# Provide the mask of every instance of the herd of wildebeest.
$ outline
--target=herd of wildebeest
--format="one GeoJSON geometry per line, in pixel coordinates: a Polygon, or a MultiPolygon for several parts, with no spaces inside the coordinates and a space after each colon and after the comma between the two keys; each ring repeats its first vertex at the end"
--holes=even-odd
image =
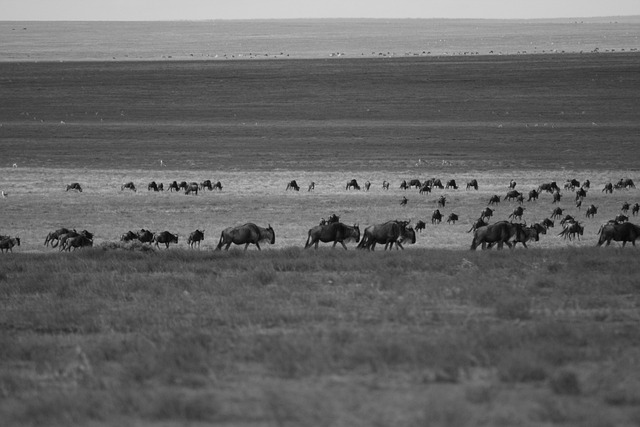
{"type": "MultiPolygon", "coordinates": [[[[487,205],[468,231],[473,233],[471,249],[475,250],[479,245],[483,249],[495,246],[500,249],[505,245],[512,249],[520,242],[526,249],[528,241],[538,241],[540,234],[546,234],[549,228],[554,227],[554,220],[559,220],[562,229],[558,235],[566,239],[579,239],[585,229],[577,219],[570,215],[563,215],[563,208],[555,207],[548,219],[530,225],[520,222],[525,208],[521,205],[526,201],[535,201],[543,193],[551,193],[554,204],[559,203],[564,194],[555,181],[542,184],[525,194],[516,189],[516,181],[510,180],[506,196],[493,195],[489,199],[487,205]],[[490,223],[495,207],[501,200],[514,201],[518,203],[506,220],[490,223]]],[[[350,225],[342,223],[336,214],[331,214],[326,221],[323,217],[319,224],[309,229],[305,248],[318,247],[319,242],[338,244],[347,249],[346,242],[355,241],[360,249],[374,250],[377,244],[389,248],[404,249],[403,244],[416,242],[416,233],[426,229],[425,221],[417,221],[415,227],[409,226],[409,221],[393,220],[365,227],[362,235],[358,224],[350,225]]],[[[598,246],[615,241],[621,242],[623,247],[629,241],[635,246],[635,241],[640,235],[640,227],[629,222],[628,211],[635,217],[640,211],[640,203],[631,205],[626,202],[622,205],[620,214],[603,224],[598,231],[598,246]]],[[[227,228],[221,232],[216,249],[228,249],[232,244],[248,246],[253,243],[259,250],[261,242],[275,243],[275,231],[270,225],[266,228],[251,223],[227,228]]],[[[93,246],[93,233],[86,230],[79,232],[74,229],[61,228],[47,234],[44,245],[57,248],[61,251],[93,246]]],[[[178,235],[167,231],[155,233],[144,228],[138,231],[128,231],[119,238],[123,242],[136,242],[168,248],[173,243],[178,244],[178,235]]],[[[445,189],[459,189],[457,183],[452,179],[443,184],[440,179],[433,178],[425,181],[414,179],[401,182],[399,188],[403,190],[417,189],[421,193],[430,193],[434,188],[445,189]]],[[[206,180],[201,183],[172,181],[168,186],[168,190],[197,195],[202,190],[222,190],[222,183],[206,180]]],[[[589,179],[581,183],[575,179],[567,179],[563,190],[575,192],[575,204],[579,209],[591,186],[589,179]]],[[[626,178],[614,183],[606,183],[601,191],[606,194],[618,190],[636,188],[633,180],[626,178]]],[[[0,236],[0,251],[7,252],[20,245],[20,237],[0,236]]],[[[189,234],[186,242],[190,248],[199,247],[204,238],[204,230],[197,229],[189,234]]],[[[432,224],[439,224],[443,218],[440,208],[445,208],[447,198],[443,195],[437,199],[438,208],[433,211],[431,219],[432,224]]],[[[371,184],[368,180],[362,187],[353,179],[346,183],[345,189],[369,191],[371,184]]],[[[153,181],[147,185],[148,191],[164,191],[164,184],[153,181]]],[[[593,217],[598,212],[595,204],[586,207],[586,218],[593,217]]],[[[300,191],[300,185],[293,179],[286,185],[286,190],[300,191]]],[[[466,190],[478,190],[478,181],[473,179],[466,183],[466,190]]],[[[133,181],[121,185],[121,190],[138,191],[133,181]]],[[[82,193],[82,187],[78,182],[67,185],[66,191],[74,190],[82,193]]],[[[447,218],[447,222],[454,223],[459,219],[452,211],[447,218]]],[[[382,190],[389,190],[390,184],[385,180],[382,184],[382,190]]],[[[308,191],[315,190],[315,182],[310,182],[308,191]]],[[[407,204],[407,198],[403,196],[399,204],[407,204]]]]}

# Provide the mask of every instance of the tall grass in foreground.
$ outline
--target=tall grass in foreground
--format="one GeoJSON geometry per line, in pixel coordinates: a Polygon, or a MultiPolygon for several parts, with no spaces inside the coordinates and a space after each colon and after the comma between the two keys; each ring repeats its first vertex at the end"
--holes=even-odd
{"type": "Polygon", "coordinates": [[[409,249],[401,252],[284,249],[280,250],[219,252],[187,250],[137,251],[104,247],[67,254],[7,254],[0,261],[0,417],[10,425],[29,424],[70,425],[91,422],[110,424],[159,421],[181,423],[195,421],[281,425],[475,425],[482,422],[593,424],[640,421],[640,333],[638,313],[640,272],[636,249],[525,250],[482,252],[409,249]]]}

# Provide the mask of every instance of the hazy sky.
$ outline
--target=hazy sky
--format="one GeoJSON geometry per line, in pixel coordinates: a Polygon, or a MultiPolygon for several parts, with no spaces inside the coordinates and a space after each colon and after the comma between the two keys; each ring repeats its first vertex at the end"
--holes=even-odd
{"type": "Polygon", "coordinates": [[[178,0],[0,0],[0,20],[191,20],[224,19],[287,18],[345,18],[356,17],[379,18],[538,18],[640,15],[640,0],[424,0],[178,0]]]}

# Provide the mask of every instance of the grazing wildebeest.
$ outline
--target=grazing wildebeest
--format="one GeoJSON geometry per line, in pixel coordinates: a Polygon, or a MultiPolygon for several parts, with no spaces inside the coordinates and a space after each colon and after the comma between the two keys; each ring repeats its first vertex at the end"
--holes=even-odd
{"type": "Polygon", "coordinates": [[[477,228],[474,232],[474,236],[471,245],[471,250],[475,250],[480,244],[484,250],[487,244],[495,245],[496,243],[498,249],[502,249],[505,243],[511,249],[513,244],[509,241],[513,238],[518,238],[519,232],[521,237],[524,232],[522,226],[505,221],[501,221],[483,227],[477,228]]]}
{"type": "Polygon", "coordinates": [[[430,193],[431,191],[431,187],[429,186],[429,182],[425,182],[420,188],[419,193],[421,194],[426,193],[430,193]]]}
{"type": "Polygon", "coordinates": [[[626,242],[631,242],[634,247],[635,245],[635,241],[640,235],[640,227],[630,222],[626,222],[621,224],[607,224],[601,227],[599,231],[599,238],[597,246],[601,246],[606,241],[606,247],[610,245],[611,240],[617,241],[621,241],[623,248],[626,244],[626,242]]]}
{"type": "Polygon", "coordinates": [[[418,179],[411,179],[408,184],[409,188],[414,188],[412,187],[419,188],[421,187],[421,181],[418,179]]]}
{"type": "Polygon", "coordinates": [[[561,217],[563,213],[563,209],[559,207],[556,207],[552,212],[550,216],[553,219],[557,219],[561,217]]]}
{"type": "Polygon", "coordinates": [[[169,186],[169,191],[180,191],[180,188],[177,182],[178,181],[173,181],[169,186]]]}
{"type": "Polygon", "coordinates": [[[154,236],[155,247],[159,247],[160,243],[164,244],[167,249],[171,243],[178,243],[178,236],[177,234],[173,234],[168,231],[162,231],[154,236]]]}
{"type": "Polygon", "coordinates": [[[468,190],[471,188],[478,190],[478,183],[476,179],[471,179],[473,180],[468,181],[466,185],[466,189],[468,190]]]}
{"type": "Polygon", "coordinates": [[[626,214],[630,208],[630,204],[627,202],[625,202],[622,204],[621,211],[626,214]]]}
{"type": "Polygon", "coordinates": [[[592,217],[594,217],[597,212],[598,208],[594,205],[592,204],[587,208],[586,215],[587,218],[592,217]]]}
{"type": "Polygon", "coordinates": [[[455,222],[459,220],[459,216],[455,213],[451,213],[448,215],[447,222],[449,224],[455,224],[455,222]]]}
{"type": "Polygon", "coordinates": [[[582,225],[577,222],[569,222],[565,224],[565,225],[562,231],[557,235],[562,237],[565,239],[569,238],[571,241],[575,236],[580,241],[580,235],[583,235],[584,229],[582,225]]]}
{"type": "Polygon", "coordinates": [[[435,187],[440,189],[444,189],[444,187],[440,179],[436,178],[432,178],[430,181],[430,185],[431,187],[435,187]]]}
{"type": "Polygon", "coordinates": [[[131,190],[135,192],[137,191],[137,190],[134,183],[130,181],[126,183],[121,186],[121,191],[125,189],[131,190]]]}
{"type": "Polygon", "coordinates": [[[213,189],[216,190],[222,191],[223,188],[221,183],[222,182],[218,181],[213,185],[213,189]]]}
{"type": "Polygon", "coordinates": [[[572,191],[577,187],[580,187],[580,183],[578,180],[574,179],[567,179],[567,180],[564,186],[566,190],[567,189],[568,189],[572,191]]]}
{"type": "Polygon", "coordinates": [[[455,179],[451,179],[449,180],[448,180],[446,185],[445,188],[447,189],[451,188],[456,189],[458,189],[458,187],[456,183],[455,179]]]}
{"type": "Polygon", "coordinates": [[[405,190],[409,189],[408,188],[408,185],[406,180],[403,180],[400,185],[400,189],[405,190]]]}
{"type": "MultiPolygon", "coordinates": [[[[399,240],[403,234],[404,230],[408,226],[408,222],[395,220],[397,221],[388,221],[382,224],[372,225],[366,228],[363,233],[362,239],[357,247],[360,249],[364,249],[375,250],[375,244],[385,244],[385,249],[392,247],[395,242],[397,247],[403,248],[399,240]]],[[[413,233],[413,243],[415,243],[415,232],[411,229],[413,233]]]]}
{"type": "Polygon", "coordinates": [[[20,246],[20,238],[18,237],[13,238],[7,236],[3,236],[4,238],[0,240],[0,251],[3,252],[12,252],[12,248],[17,245],[18,246],[20,246]]]}
{"type": "Polygon", "coordinates": [[[555,181],[553,181],[549,183],[544,183],[539,186],[538,189],[539,194],[543,191],[545,191],[549,193],[553,193],[556,191],[560,191],[560,189],[555,181]]]}
{"type": "Polygon", "coordinates": [[[517,185],[516,181],[512,179],[509,184],[508,188],[512,190],[515,189],[516,185],[517,185]]]}
{"type": "Polygon", "coordinates": [[[82,189],[80,184],[76,182],[75,182],[66,186],[66,191],[73,190],[80,192],[82,192],[82,189]]]}
{"type": "Polygon", "coordinates": [[[351,179],[353,180],[348,181],[346,185],[345,189],[348,190],[352,188],[356,190],[360,190],[360,186],[358,184],[356,179],[351,179]]]}
{"type": "Polygon", "coordinates": [[[133,240],[137,240],[138,237],[137,234],[132,231],[125,232],[127,233],[122,234],[120,240],[124,242],[128,242],[133,240]]]}
{"type": "Polygon", "coordinates": [[[178,184],[178,189],[180,190],[182,189],[186,191],[186,190],[189,186],[189,183],[185,182],[187,181],[183,181],[178,184]]]}
{"type": "Polygon", "coordinates": [[[317,250],[319,241],[326,243],[333,242],[333,247],[335,247],[337,243],[340,243],[346,251],[347,248],[345,243],[351,240],[360,241],[360,230],[358,225],[349,226],[340,222],[320,226],[316,226],[309,230],[308,234],[308,238],[305,244],[305,249],[314,246],[317,250]]]}
{"type": "Polygon", "coordinates": [[[424,221],[420,220],[416,223],[415,231],[421,231],[425,229],[426,228],[426,224],[424,221]]]}
{"type": "Polygon", "coordinates": [[[529,191],[528,196],[528,200],[526,201],[538,200],[539,194],[537,190],[535,189],[533,189],[529,191]]]}
{"type": "Polygon", "coordinates": [[[153,181],[148,184],[148,191],[154,190],[152,191],[158,192],[159,190],[159,188],[156,182],[154,181],[153,181]]]}
{"type": "Polygon", "coordinates": [[[500,198],[498,195],[493,195],[489,200],[488,205],[495,205],[499,204],[501,199],[500,198]]]}
{"type": "Polygon", "coordinates": [[[70,237],[66,242],[64,249],[70,252],[72,248],[75,250],[78,248],[87,247],[93,247],[93,240],[84,235],[79,235],[74,237],[70,237]]]}
{"type": "Polygon", "coordinates": [[[199,185],[196,183],[190,183],[185,189],[185,194],[189,194],[194,193],[192,194],[197,195],[199,190],[199,185]]]}
{"type": "Polygon", "coordinates": [[[586,197],[587,193],[585,189],[581,187],[576,192],[576,200],[578,200],[582,199],[586,197]]]}
{"type": "Polygon", "coordinates": [[[287,191],[291,189],[297,191],[301,190],[296,181],[297,180],[292,180],[287,184],[286,188],[286,192],[287,191]]]}
{"type": "Polygon", "coordinates": [[[310,192],[314,190],[315,188],[315,182],[312,181],[309,185],[308,190],[308,192],[310,192]]]}
{"type": "Polygon", "coordinates": [[[632,207],[632,215],[634,216],[638,215],[638,214],[640,210],[640,205],[639,203],[635,203],[632,207]]]}
{"type": "Polygon", "coordinates": [[[516,200],[520,197],[522,197],[522,193],[516,190],[510,190],[512,191],[508,191],[503,200],[508,200],[510,201],[516,199],[516,200]]]}
{"type": "Polygon", "coordinates": [[[226,244],[225,250],[228,250],[231,244],[241,245],[245,244],[245,252],[250,244],[255,244],[259,251],[261,250],[259,242],[268,241],[271,245],[275,243],[275,231],[269,224],[267,228],[260,227],[253,223],[247,223],[240,226],[226,228],[226,229],[222,231],[216,250],[220,250],[226,244]]]}
{"type": "Polygon", "coordinates": [[[364,185],[364,187],[365,191],[369,191],[371,185],[370,181],[366,181],[364,185]]]}
{"type": "Polygon", "coordinates": [[[509,218],[517,219],[522,220],[522,216],[524,212],[525,208],[521,206],[517,206],[513,211],[508,217],[509,218]]]}
{"type": "Polygon", "coordinates": [[[383,180],[382,187],[383,190],[388,190],[390,185],[389,181],[383,180]]]}
{"type": "Polygon", "coordinates": [[[488,223],[484,221],[485,220],[481,217],[482,218],[478,218],[472,225],[468,232],[474,231],[479,228],[488,225],[488,223]]]}
{"type": "Polygon", "coordinates": [[[152,243],[154,239],[155,234],[154,233],[150,231],[145,229],[141,229],[137,234],[137,236],[138,240],[142,243],[152,243]]]}
{"type": "Polygon", "coordinates": [[[200,243],[204,238],[204,231],[206,230],[202,230],[196,229],[195,231],[190,233],[187,240],[187,244],[192,248],[197,244],[199,248],[200,247],[200,243]]]}
{"type": "Polygon", "coordinates": [[[605,192],[605,194],[609,193],[613,193],[613,185],[610,181],[609,183],[605,184],[602,190],[602,192],[605,192]]]}
{"type": "Polygon", "coordinates": [[[407,204],[408,200],[404,195],[400,202],[400,205],[405,206],[407,204]]]}
{"type": "Polygon", "coordinates": [[[440,209],[436,209],[432,214],[431,220],[432,222],[432,224],[438,224],[441,222],[442,216],[443,216],[439,210],[440,209]]]}
{"type": "Polygon", "coordinates": [[[584,181],[582,185],[582,188],[589,189],[590,187],[590,180],[588,179],[584,181]]]}
{"type": "Polygon", "coordinates": [[[557,191],[553,193],[553,204],[558,203],[561,201],[561,197],[562,197],[560,192],[558,191],[557,191]]]}
{"type": "Polygon", "coordinates": [[[202,190],[207,189],[210,191],[214,190],[213,189],[213,185],[210,179],[207,179],[205,180],[199,184],[199,189],[202,190]]]}
{"type": "Polygon", "coordinates": [[[437,202],[438,206],[444,208],[446,204],[446,196],[442,195],[441,195],[438,200],[437,202]]]}
{"type": "Polygon", "coordinates": [[[622,179],[622,178],[613,186],[617,189],[625,188],[626,189],[631,188],[635,188],[635,186],[633,180],[628,178],[626,179],[622,179]]]}
{"type": "Polygon", "coordinates": [[[61,228],[59,229],[49,233],[48,234],[45,240],[44,245],[47,246],[51,243],[51,247],[56,247],[59,243],[59,237],[64,234],[68,233],[72,230],[65,228],[61,228]],[[55,244],[54,242],[55,239],[55,244]]]}

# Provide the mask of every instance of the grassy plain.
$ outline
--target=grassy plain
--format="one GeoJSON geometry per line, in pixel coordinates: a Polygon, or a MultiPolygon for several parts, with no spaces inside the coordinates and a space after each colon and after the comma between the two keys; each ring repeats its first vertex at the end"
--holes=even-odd
{"type": "MultiPolygon", "coordinates": [[[[636,425],[640,419],[640,379],[638,375],[638,255],[635,248],[595,248],[597,227],[620,212],[622,202],[640,202],[638,189],[601,193],[604,183],[638,176],[640,73],[636,54],[575,55],[501,57],[146,63],[0,63],[1,185],[3,192],[1,234],[20,235],[24,244],[0,258],[0,417],[6,425],[194,425],[212,423],[223,425],[636,425]],[[469,228],[494,193],[503,197],[512,178],[525,193],[543,182],[590,179],[592,184],[584,203],[599,205],[597,218],[586,219],[566,190],[560,206],[585,222],[584,239],[569,242],[549,233],[528,250],[471,252],[469,228]],[[394,253],[302,249],[309,228],[332,213],[363,226],[396,218],[428,221],[415,246],[394,253]],[[277,243],[262,250],[213,252],[221,229],[249,221],[275,227],[277,243]],[[168,250],[127,250],[114,244],[123,232],[143,228],[178,232],[181,242],[168,250]],[[63,226],[95,231],[97,248],[64,255],[42,245],[47,232],[63,226]],[[224,191],[191,195],[147,192],[147,182],[221,180],[224,191]],[[462,188],[425,195],[398,189],[401,179],[454,178],[462,188]],[[432,225],[429,220],[439,194],[448,196],[443,213],[458,212],[460,223],[432,225]],[[206,229],[202,250],[186,249],[186,235],[195,228],[206,229]],[[351,178],[373,182],[370,192],[344,190],[351,178]],[[64,192],[67,183],[82,182],[83,193],[64,192]],[[291,178],[302,184],[300,193],[284,191],[291,178]],[[464,190],[466,180],[477,178],[480,191],[464,190]],[[140,187],[137,193],[119,190],[128,180],[140,187]],[[383,179],[392,183],[389,192],[381,189],[383,179]],[[311,180],[318,184],[314,192],[305,191],[311,180]]],[[[542,221],[554,207],[548,194],[526,204],[525,221],[542,221]]],[[[501,202],[495,219],[505,219],[516,204],[501,202]]]]}

